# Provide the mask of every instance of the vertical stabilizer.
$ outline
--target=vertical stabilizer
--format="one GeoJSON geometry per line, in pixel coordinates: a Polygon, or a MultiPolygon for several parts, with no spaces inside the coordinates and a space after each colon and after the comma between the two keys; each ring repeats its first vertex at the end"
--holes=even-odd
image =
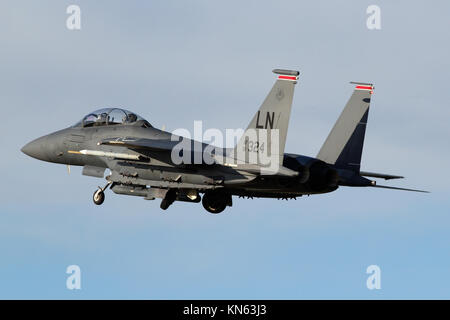
{"type": "Polygon", "coordinates": [[[356,85],[353,93],[343,111],[331,131],[319,152],[317,158],[335,166],[340,168],[349,169],[359,173],[365,133],[368,117],[371,95],[373,92],[374,86],[370,83],[350,82],[356,85]]]}
{"type": "Polygon", "coordinates": [[[295,85],[298,79],[299,71],[276,69],[272,71],[277,75],[277,79],[271,90],[265,99],[261,106],[252,119],[243,135],[237,144],[234,150],[235,157],[240,160],[247,163],[250,158],[258,159],[256,164],[261,164],[259,161],[261,154],[269,150],[273,150],[272,156],[278,157],[279,164],[282,165],[288,127],[295,85]],[[277,137],[276,141],[272,141],[273,136],[277,137]],[[276,129],[276,135],[270,134],[276,129]]]}

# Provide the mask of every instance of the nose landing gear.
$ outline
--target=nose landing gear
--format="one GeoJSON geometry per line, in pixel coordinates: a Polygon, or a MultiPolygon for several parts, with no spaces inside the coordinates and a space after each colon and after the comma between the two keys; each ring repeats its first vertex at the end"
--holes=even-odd
{"type": "Polygon", "coordinates": [[[105,196],[105,195],[101,188],[100,188],[94,192],[93,197],[93,201],[96,205],[100,205],[104,202],[105,196]]]}
{"type": "Polygon", "coordinates": [[[96,205],[100,205],[104,202],[105,198],[105,196],[104,191],[110,186],[111,182],[108,182],[105,187],[101,188],[99,185],[98,189],[94,192],[93,197],[93,201],[96,205]]]}

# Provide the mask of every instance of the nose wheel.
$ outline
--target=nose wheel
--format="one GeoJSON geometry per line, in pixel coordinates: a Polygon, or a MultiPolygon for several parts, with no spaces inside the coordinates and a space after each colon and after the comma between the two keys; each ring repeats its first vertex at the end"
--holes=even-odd
{"type": "Polygon", "coordinates": [[[104,202],[105,198],[105,195],[102,189],[99,189],[95,191],[93,195],[93,201],[96,205],[100,205],[104,202]]]}
{"type": "Polygon", "coordinates": [[[93,197],[93,201],[96,205],[100,205],[104,202],[105,198],[105,196],[104,192],[108,187],[111,183],[112,182],[108,182],[106,186],[102,188],[100,187],[94,192],[93,197]]]}

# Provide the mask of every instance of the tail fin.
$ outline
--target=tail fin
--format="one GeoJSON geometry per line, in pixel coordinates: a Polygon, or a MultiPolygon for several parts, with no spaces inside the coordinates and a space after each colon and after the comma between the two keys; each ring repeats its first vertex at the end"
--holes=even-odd
{"type": "Polygon", "coordinates": [[[272,71],[278,75],[277,80],[261,106],[249,124],[246,130],[234,149],[234,154],[237,159],[247,162],[252,155],[259,160],[261,155],[260,152],[268,152],[272,150],[277,153],[280,165],[282,165],[285,145],[292,103],[295,84],[297,83],[299,71],[275,69],[272,71]],[[278,130],[278,141],[271,141],[271,136],[272,130],[278,130]],[[262,140],[262,133],[268,133],[262,140]],[[273,149],[272,148],[272,143],[274,144],[273,149]],[[246,159],[238,159],[244,157],[246,159]]]}
{"type": "Polygon", "coordinates": [[[368,116],[370,101],[374,86],[368,83],[350,82],[356,85],[354,91],[348,102],[327,138],[319,152],[317,158],[331,164],[333,164],[337,167],[354,171],[359,173],[365,133],[368,116]]]}

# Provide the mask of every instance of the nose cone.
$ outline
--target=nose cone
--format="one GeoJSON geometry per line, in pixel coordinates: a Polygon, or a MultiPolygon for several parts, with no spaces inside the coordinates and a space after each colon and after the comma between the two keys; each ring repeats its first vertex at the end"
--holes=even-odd
{"type": "Polygon", "coordinates": [[[40,160],[47,161],[48,161],[48,157],[46,152],[47,142],[47,136],[43,136],[26,144],[21,150],[24,153],[29,156],[40,160]]]}

